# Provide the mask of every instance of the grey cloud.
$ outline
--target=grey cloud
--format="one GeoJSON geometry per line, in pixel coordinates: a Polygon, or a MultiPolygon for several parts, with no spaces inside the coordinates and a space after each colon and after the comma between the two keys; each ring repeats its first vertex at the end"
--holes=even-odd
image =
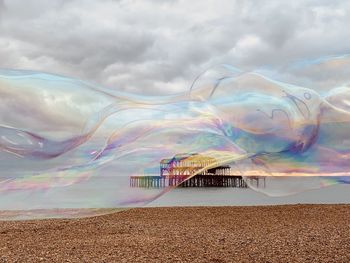
{"type": "Polygon", "coordinates": [[[219,63],[227,63],[250,70],[266,65],[277,67],[302,58],[314,58],[326,55],[349,53],[350,39],[348,28],[350,21],[350,4],[345,1],[252,1],[209,0],[201,1],[81,1],[40,1],[28,0],[24,7],[23,0],[0,1],[0,24],[0,67],[27,68],[52,72],[90,80],[112,88],[145,94],[167,94],[187,90],[192,80],[203,70],[219,63]]]}

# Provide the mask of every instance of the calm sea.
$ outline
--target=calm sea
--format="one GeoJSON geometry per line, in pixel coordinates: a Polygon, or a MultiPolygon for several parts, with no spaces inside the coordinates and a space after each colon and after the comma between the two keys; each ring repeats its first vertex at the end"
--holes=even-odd
{"type": "Polygon", "coordinates": [[[297,204],[327,204],[350,203],[350,185],[334,185],[323,188],[314,190],[303,191],[303,192],[287,196],[279,197],[271,197],[257,192],[250,189],[228,188],[178,188],[174,189],[147,205],[149,207],[172,206],[241,206],[264,205],[297,204]]]}

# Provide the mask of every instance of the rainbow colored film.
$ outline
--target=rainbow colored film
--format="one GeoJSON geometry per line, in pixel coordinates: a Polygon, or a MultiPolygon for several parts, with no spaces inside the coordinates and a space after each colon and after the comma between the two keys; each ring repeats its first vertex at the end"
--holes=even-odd
{"type": "Polygon", "coordinates": [[[336,74],[327,75],[321,84],[309,80],[313,72],[330,68],[330,72],[349,71],[350,57],[343,56],[293,64],[292,66],[276,70],[261,69],[254,71],[243,71],[227,65],[218,66],[199,75],[187,92],[171,96],[148,97],[123,93],[76,79],[39,72],[14,70],[0,70],[0,165],[0,219],[42,218],[55,217],[78,217],[101,214],[125,208],[144,205],[191,177],[217,167],[230,167],[230,174],[243,177],[247,184],[256,190],[271,195],[283,195],[339,183],[349,183],[350,167],[350,87],[348,82],[336,74]],[[142,181],[143,177],[165,179],[156,187],[135,187],[130,179],[135,178],[142,181]],[[249,178],[264,177],[268,179],[265,187],[257,188],[249,178]],[[308,179],[299,181],[300,176],[308,179]]]}

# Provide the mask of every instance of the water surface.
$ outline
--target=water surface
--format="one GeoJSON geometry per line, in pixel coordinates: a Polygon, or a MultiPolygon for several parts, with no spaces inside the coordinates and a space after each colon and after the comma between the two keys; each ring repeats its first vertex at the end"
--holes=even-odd
{"type": "Polygon", "coordinates": [[[340,203],[345,204],[350,204],[350,185],[335,185],[319,189],[311,190],[288,196],[278,197],[271,197],[257,192],[250,189],[230,188],[177,188],[165,194],[146,206],[152,207],[171,206],[243,206],[266,205],[300,204],[336,204],[340,203]]]}

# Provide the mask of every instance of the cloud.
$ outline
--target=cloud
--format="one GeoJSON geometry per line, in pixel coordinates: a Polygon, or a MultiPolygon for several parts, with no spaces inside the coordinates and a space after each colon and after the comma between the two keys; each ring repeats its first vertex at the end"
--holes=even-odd
{"type": "Polygon", "coordinates": [[[203,70],[219,63],[227,63],[249,70],[264,66],[278,67],[299,59],[312,58],[328,55],[350,53],[350,35],[347,28],[350,23],[350,4],[343,1],[252,1],[209,0],[199,1],[88,1],[45,1],[29,0],[25,2],[17,0],[2,0],[0,4],[0,67],[40,70],[86,79],[119,90],[152,95],[169,94],[187,90],[194,78],[203,70]]]}

